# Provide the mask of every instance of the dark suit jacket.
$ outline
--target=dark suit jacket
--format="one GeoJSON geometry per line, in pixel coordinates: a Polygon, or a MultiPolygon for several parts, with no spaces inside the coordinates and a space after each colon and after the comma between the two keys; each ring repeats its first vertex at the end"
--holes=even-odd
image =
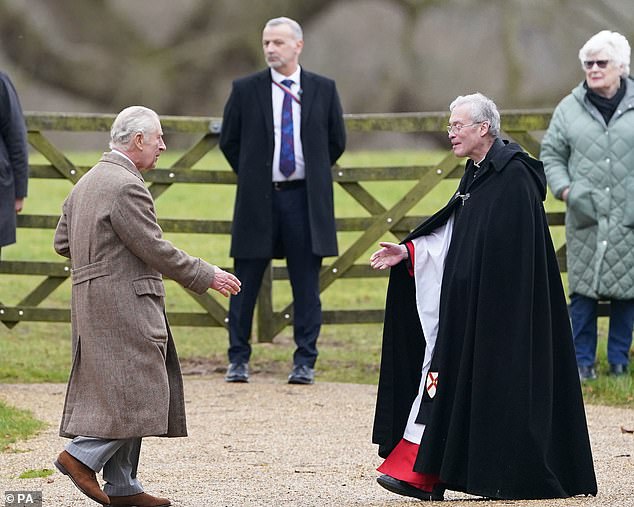
{"type": "Polygon", "coordinates": [[[26,197],[27,193],[28,169],[28,156],[25,125],[20,104],[16,91],[8,77],[0,71],[0,247],[16,242],[16,222],[15,199],[26,197]]]}
{"type": "MultiPolygon", "coordinates": [[[[234,81],[231,94],[225,107],[220,142],[220,147],[238,178],[232,232],[231,256],[239,258],[269,258],[282,256],[273,245],[272,192],[272,166],[274,147],[274,132],[270,70],[268,69],[234,81]]],[[[338,254],[336,237],[331,168],[344,150],[346,138],[341,106],[334,80],[301,70],[301,136],[305,166],[312,245],[312,252],[319,256],[333,256],[338,254]]]]}

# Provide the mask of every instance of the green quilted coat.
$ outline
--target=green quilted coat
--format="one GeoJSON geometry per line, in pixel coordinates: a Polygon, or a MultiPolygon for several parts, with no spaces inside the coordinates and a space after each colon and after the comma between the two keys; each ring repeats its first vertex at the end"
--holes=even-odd
{"type": "Polygon", "coordinates": [[[628,77],[626,93],[607,126],[598,110],[586,98],[586,91],[582,83],[556,107],[549,127],[542,142],[541,155],[549,185],[555,196],[560,199],[564,188],[569,187],[566,217],[567,263],[570,292],[594,298],[634,299],[634,80],[628,77]]]}

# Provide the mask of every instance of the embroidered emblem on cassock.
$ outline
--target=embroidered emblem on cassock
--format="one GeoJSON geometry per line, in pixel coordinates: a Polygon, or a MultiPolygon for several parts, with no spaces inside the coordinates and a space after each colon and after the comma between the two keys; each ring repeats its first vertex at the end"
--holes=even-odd
{"type": "Polygon", "coordinates": [[[427,393],[430,398],[434,398],[437,390],[438,378],[438,372],[428,372],[426,380],[426,389],[427,393]]]}

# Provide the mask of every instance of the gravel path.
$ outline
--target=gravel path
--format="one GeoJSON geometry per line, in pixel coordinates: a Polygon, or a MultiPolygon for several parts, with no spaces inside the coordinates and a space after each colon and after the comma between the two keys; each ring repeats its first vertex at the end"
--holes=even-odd
{"type": "MultiPolygon", "coordinates": [[[[393,507],[420,503],[387,492],[375,483],[380,459],[370,441],[376,387],[367,385],[318,383],[312,386],[291,386],[276,378],[253,376],[251,384],[225,384],[220,374],[202,378],[185,379],[189,434],[188,438],[170,439],[144,438],[139,476],[148,492],[171,498],[175,507],[252,506],[339,507],[348,506],[393,507]]],[[[11,451],[0,454],[0,490],[43,490],[44,506],[68,507],[97,505],[81,495],[66,477],[57,472],[44,479],[17,479],[18,474],[30,469],[52,468],[52,462],[66,441],[56,435],[66,386],[58,384],[6,385],[0,385],[0,399],[20,408],[28,409],[50,425],[38,437],[13,445],[11,451]]],[[[634,507],[634,435],[620,430],[634,428],[634,410],[589,406],[587,410],[599,488],[598,497],[542,501],[487,501],[448,491],[444,501],[428,505],[471,507],[503,506],[521,507],[634,507]]]]}

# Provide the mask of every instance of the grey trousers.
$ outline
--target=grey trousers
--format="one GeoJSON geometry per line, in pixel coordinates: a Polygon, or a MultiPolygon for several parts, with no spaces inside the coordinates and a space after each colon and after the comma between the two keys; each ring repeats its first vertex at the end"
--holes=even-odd
{"type": "Polygon", "coordinates": [[[102,475],[105,482],[103,490],[109,496],[126,496],[143,492],[143,487],[136,477],[140,453],[141,438],[120,439],[114,440],[89,437],[77,436],[64,448],[68,453],[96,472],[102,471],[102,475]]]}

